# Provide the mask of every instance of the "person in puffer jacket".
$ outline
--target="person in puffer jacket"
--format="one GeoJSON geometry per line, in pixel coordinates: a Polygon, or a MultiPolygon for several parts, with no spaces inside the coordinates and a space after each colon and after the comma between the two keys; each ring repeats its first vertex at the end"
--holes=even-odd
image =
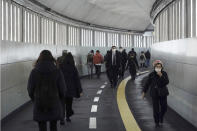
{"type": "Polygon", "coordinates": [[[101,55],[99,50],[97,50],[96,53],[93,58],[93,62],[95,66],[97,78],[100,78],[101,70],[102,63],[104,62],[103,56],[101,55]]]}

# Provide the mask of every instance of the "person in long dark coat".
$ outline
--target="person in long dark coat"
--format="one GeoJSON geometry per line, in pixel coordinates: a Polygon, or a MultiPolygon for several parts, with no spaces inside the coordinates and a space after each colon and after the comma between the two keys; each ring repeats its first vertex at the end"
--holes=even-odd
{"type": "Polygon", "coordinates": [[[126,50],[121,47],[119,47],[120,55],[120,68],[119,77],[122,78],[124,77],[124,73],[126,68],[127,59],[127,55],[126,50]]]}
{"type": "Polygon", "coordinates": [[[61,71],[57,69],[56,65],[55,64],[55,60],[52,55],[50,51],[46,50],[43,50],[40,54],[40,55],[35,65],[35,67],[31,72],[28,82],[28,86],[27,87],[29,96],[33,102],[33,119],[38,122],[40,131],[47,131],[47,121],[51,122],[50,123],[50,127],[51,131],[57,131],[57,121],[63,118],[63,110],[61,102],[64,99],[66,90],[66,86],[65,84],[63,75],[61,71]],[[42,80],[40,78],[43,77],[47,77],[47,78],[50,84],[53,80],[56,89],[53,89],[58,92],[49,92],[49,94],[53,94],[51,95],[56,97],[54,99],[50,97],[49,98],[51,99],[46,100],[43,105],[39,104],[41,102],[39,98],[37,97],[39,93],[45,93],[43,92],[38,92],[38,88],[42,88],[39,86],[42,80]],[[44,105],[49,102],[50,102],[51,107],[46,109],[44,105]]]}
{"type": "Polygon", "coordinates": [[[112,48],[107,54],[105,58],[106,62],[106,69],[108,73],[107,73],[109,78],[110,84],[111,82],[111,86],[112,88],[116,87],[118,80],[118,75],[120,67],[120,55],[119,51],[116,50],[116,46],[112,46],[112,48]]]}
{"type": "MultiPolygon", "coordinates": [[[[64,108],[66,103],[66,118],[67,122],[71,122],[70,118],[74,113],[73,108],[72,110],[73,97],[78,98],[79,98],[82,93],[82,89],[81,84],[79,77],[79,75],[76,67],[75,66],[74,58],[73,57],[71,53],[68,53],[63,62],[60,66],[61,71],[62,70],[65,80],[65,81],[67,88],[66,96],[65,100],[65,104],[63,104],[64,108]]],[[[64,124],[64,122],[62,119],[61,124],[64,124]]]]}
{"type": "Polygon", "coordinates": [[[155,122],[156,127],[158,127],[163,123],[163,119],[165,114],[167,111],[167,97],[169,94],[169,92],[167,86],[169,83],[168,75],[167,74],[163,69],[163,63],[159,60],[157,60],[153,63],[154,67],[154,71],[150,73],[146,82],[143,88],[142,98],[143,97],[144,99],[145,95],[145,94],[148,90],[150,87],[150,96],[152,97],[153,109],[153,114],[155,122]]]}
{"type": "Polygon", "coordinates": [[[134,55],[131,54],[128,59],[128,61],[126,69],[130,68],[129,69],[129,70],[132,80],[135,80],[136,77],[137,67],[135,60],[134,55]]]}
{"type": "Polygon", "coordinates": [[[148,49],[146,53],[145,52],[146,62],[146,67],[148,68],[150,64],[148,63],[150,63],[151,55],[148,49]]]}
{"type": "Polygon", "coordinates": [[[110,55],[110,50],[107,50],[107,52],[104,57],[104,61],[106,70],[106,74],[109,81],[110,81],[109,69],[108,71],[107,69],[107,65],[108,67],[107,62],[108,55],[110,55]]]}

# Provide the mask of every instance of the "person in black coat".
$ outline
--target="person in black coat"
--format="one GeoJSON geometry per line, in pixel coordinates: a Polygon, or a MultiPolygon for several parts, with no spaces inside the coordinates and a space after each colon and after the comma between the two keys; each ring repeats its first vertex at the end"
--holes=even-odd
{"type": "Polygon", "coordinates": [[[40,131],[46,131],[47,129],[47,121],[51,122],[50,123],[50,127],[51,131],[57,131],[57,121],[63,118],[63,110],[61,102],[64,99],[66,90],[66,86],[65,84],[63,75],[61,71],[57,69],[56,65],[55,64],[55,60],[52,55],[50,51],[46,50],[43,50],[40,54],[40,55],[35,65],[35,67],[31,72],[30,76],[29,77],[27,89],[28,89],[28,93],[30,97],[33,102],[33,119],[38,122],[40,131]],[[47,87],[43,87],[42,84],[44,80],[46,80],[45,85],[47,81],[48,83],[49,84],[45,86],[47,87]],[[46,95],[45,89],[48,91],[46,95]],[[53,88],[51,91],[51,87],[53,88]],[[48,107],[50,104],[50,108],[48,107]]]}
{"type": "Polygon", "coordinates": [[[164,71],[163,70],[163,65],[161,61],[159,60],[157,60],[153,63],[154,67],[154,71],[150,73],[146,82],[143,89],[142,97],[144,98],[145,94],[148,90],[150,87],[150,96],[152,97],[153,107],[153,113],[156,126],[157,127],[161,126],[159,124],[159,123],[162,124],[164,116],[167,111],[167,97],[169,94],[167,87],[167,86],[169,83],[169,81],[167,73],[164,71]]]}
{"type": "Polygon", "coordinates": [[[119,74],[120,78],[123,78],[124,77],[124,73],[126,68],[127,59],[127,55],[126,50],[121,47],[119,47],[120,55],[120,70],[119,74]]]}
{"type": "Polygon", "coordinates": [[[106,68],[110,83],[111,83],[111,87],[114,88],[112,87],[116,87],[118,80],[118,75],[120,67],[120,53],[116,50],[116,46],[112,46],[112,48],[107,54],[105,58],[106,64],[106,68]]]}
{"type": "Polygon", "coordinates": [[[129,53],[128,52],[128,57],[129,59],[132,54],[134,57],[134,58],[137,68],[139,68],[139,65],[137,59],[137,54],[134,49],[133,47],[129,53]]]}
{"type": "Polygon", "coordinates": [[[148,49],[146,53],[145,52],[146,62],[146,67],[150,67],[149,66],[151,55],[148,49]]]}
{"type": "MultiPolygon", "coordinates": [[[[73,57],[71,53],[69,52],[63,61],[63,62],[60,66],[60,68],[63,73],[65,79],[66,87],[67,85],[67,90],[66,94],[65,103],[62,104],[65,109],[65,105],[66,103],[66,118],[67,122],[71,122],[70,118],[74,113],[73,108],[72,110],[73,97],[78,98],[79,98],[82,92],[81,82],[80,81],[78,72],[76,67],[75,66],[74,58],[73,57]]],[[[64,119],[63,121],[62,119],[60,124],[64,124],[64,119]]]]}
{"type": "Polygon", "coordinates": [[[129,69],[129,70],[132,80],[135,80],[136,77],[137,67],[134,56],[135,55],[131,54],[128,59],[128,61],[126,69],[130,68],[129,69]]]}

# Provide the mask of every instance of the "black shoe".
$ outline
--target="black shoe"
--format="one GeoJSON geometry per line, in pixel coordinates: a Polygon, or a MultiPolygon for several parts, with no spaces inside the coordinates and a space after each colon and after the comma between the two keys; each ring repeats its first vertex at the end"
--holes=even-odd
{"type": "Polygon", "coordinates": [[[65,121],[64,120],[60,120],[60,125],[65,125],[65,121]]]}
{"type": "Polygon", "coordinates": [[[71,119],[70,118],[66,118],[67,123],[68,122],[71,122],[71,119]]]}

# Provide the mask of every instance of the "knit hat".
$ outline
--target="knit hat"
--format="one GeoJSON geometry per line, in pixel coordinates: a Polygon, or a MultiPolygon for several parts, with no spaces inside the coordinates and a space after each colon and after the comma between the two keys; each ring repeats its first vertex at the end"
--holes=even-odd
{"type": "Polygon", "coordinates": [[[163,64],[161,60],[155,60],[153,63],[154,68],[157,64],[161,64],[163,68],[163,64]]]}

